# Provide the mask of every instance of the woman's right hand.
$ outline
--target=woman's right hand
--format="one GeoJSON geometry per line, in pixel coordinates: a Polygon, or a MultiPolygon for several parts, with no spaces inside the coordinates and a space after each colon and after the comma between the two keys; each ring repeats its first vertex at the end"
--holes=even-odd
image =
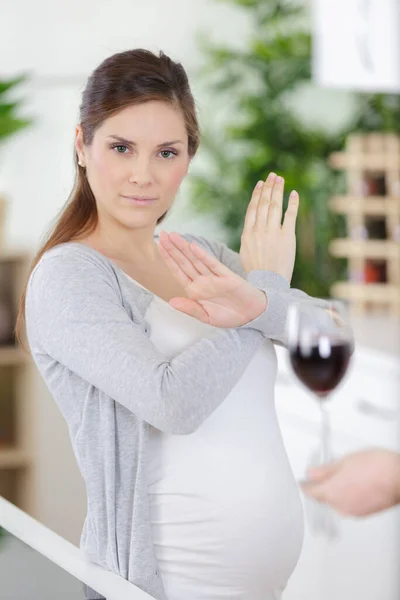
{"type": "Polygon", "coordinates": [[[294,266],[296,250],[296,242],[295,229],[299,200],[298,192],[292,191],[282,226],[283,197],[284,185],[284,179],[271,172],[265,182],[259,182],[254,189],[246,214],[243,232],[241,238],[240,258],[244,271],[248,273],[253,270],[267,270],[275,272],[283,276],[290,285],[294,266]]]}

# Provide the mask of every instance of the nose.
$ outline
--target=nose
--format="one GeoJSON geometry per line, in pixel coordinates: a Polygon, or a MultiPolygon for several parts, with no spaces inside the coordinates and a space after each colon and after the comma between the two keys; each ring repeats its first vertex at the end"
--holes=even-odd
{"type": "Polygon", "coordinates": [[[145,158],[139,158],[137,157],[133,159],[129,178],[129,182],[136,185],[140,187],[144,187],[152,183],[153,178],[149,161],[145,158]]]}

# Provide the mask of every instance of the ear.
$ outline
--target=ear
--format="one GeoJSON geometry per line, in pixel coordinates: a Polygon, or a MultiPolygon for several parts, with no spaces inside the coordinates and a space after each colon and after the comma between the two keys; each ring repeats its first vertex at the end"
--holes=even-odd
{"type": "Polygon", "coordinates": [[[78,159],[78,164],[82,165],[80,166],[85,166],[85,155],[83,139],[83,135],[82,128],[80,124],[79,123],[76,127],[75,134],[75,147],[78,159]]]}

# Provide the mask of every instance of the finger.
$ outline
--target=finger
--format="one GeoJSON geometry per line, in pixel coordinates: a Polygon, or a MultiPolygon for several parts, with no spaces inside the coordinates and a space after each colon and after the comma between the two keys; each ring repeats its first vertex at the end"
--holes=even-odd
{"type": "Polygon", "coordinates": [[[159,247],[164,249],[175,262],[179,267],[182,272],[192,281],[196,279],[200,274],[195,267],[188,257],[173,243],[172,239],[169,239],[169,234],[165,233],[163,237],[160,236],[160,243],[159,247]]]}
{"type": "Polygon", "coordinates": [[[254,225],[256,221],[257,209],[258,205],[261,195],[264,184],[264,181],[260,180],[255,186],[246,212],[244,224],[243,233],[252,232],[254,225]]]}
{"type": "Polygon", "coordinates": [[[277,177],[274,185],[272,191],[267,220],[269,226],[273,228],[280,228],[282,220],[282,207],[283,203],[284,181],[283,177],[277,177]]]}
{"type": "Polygon", "coordinates": [[[175,232],[171,232],[169,235],[169,239],[171,243],[175,245],[191,262],[200,274],[203,275],[208,276],[212,274],[209,268],[206,263],[193,253],[190,243],[181,236],[175,232]]]}
{"type": "Polygon", "coordinates": [[[193,300],[184,298],[177,297],[170,300],[169,303],[172,307],[202,322],[209,324],[210,319],[208,314],[201,305],[197,302],[193,300]]]}
{"type": "Polygon", "coordinates": [[[258,205],[257,209],[256,220],[254,228],[264,230],[267,222],[268,217],[268,213],[270,204],[272,192],[277,177],[275,173],[270,173],[264,184],[261,195],[258,205]]]}
{"type": "Polygon", "coordinates": [[[286,211],[282,227],[283,230],[289,233],[295,232],[296,221],[298,212],[299,200],[299,196],[296,191],[292,191],[290,195],[289,200],[288,206],[286,211]]]}
{"type": "Polygon", "coordinates": [[[185,289],[192,283],[192,279],[187,276],[180,266],[171,255],[164,247],[161,241],[161,233],[160,236],[160,240],[159,249],[161,257],[164,261],[171,272],[185,289]]]}
{"type": "Polygon", "coordinates": [[[327,502],[327,495],[326,490],[323,485],[316,485],[310,482],[303,482],[300,486],[302,490],[307,496],[311,497],[320,502],[327,502]]]}
{"type": "MultiPolygon", "coordinates": [[[[219,276],[232,276],[232,272],[229,268],[224,265],[216,258],[209,253],[194,242],[191,242],[190,245],[191,252],[209,269],[209,274],[213,274],[219,276]]],[[[176,232],[170,234],[171,241],[176,240],[176,236],[181,237],[176,232]]]]}

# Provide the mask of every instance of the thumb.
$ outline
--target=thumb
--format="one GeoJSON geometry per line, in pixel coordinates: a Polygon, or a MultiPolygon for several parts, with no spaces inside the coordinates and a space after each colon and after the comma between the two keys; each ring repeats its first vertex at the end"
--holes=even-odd
{"type": "Polygon", "coordinates": [[[317,483],[323,481],[324,479],[333,475],[337,468],[337,463],[330,463],[328,464],[319,466],[311,467],[307,470],[307,474],[309,478],[313,483],[317,483]]]}

